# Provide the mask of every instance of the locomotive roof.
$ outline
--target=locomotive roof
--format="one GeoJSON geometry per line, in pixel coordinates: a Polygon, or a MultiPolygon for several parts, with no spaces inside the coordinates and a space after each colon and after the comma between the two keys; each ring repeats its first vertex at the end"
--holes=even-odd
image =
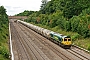
{"type": "Polygon", "coordinates": [[[54,32],[49,32],[52,34],[61,38],[64,38],[68,36],[65,36],[65,35],[54,32]]]}

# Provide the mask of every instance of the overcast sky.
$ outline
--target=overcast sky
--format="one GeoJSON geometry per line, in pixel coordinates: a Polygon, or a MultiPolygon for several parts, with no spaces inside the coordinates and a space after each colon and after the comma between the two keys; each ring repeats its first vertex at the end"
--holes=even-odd
{"type": "Polygon", "coordinates": [[[28,10],[31,11],[29,10],[34,11],[39,11],[40,7],[42,3],[41,1],[43,0],[0,0],[0,6],[4,6],[6,10],[8,15],[13,15],[17,14],[26,10],[28,10]]]}

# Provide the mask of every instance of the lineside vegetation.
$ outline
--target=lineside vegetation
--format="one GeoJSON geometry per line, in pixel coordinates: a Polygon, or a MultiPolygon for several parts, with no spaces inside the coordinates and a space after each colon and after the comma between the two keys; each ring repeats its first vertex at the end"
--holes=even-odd
{"type": "MultiPolygon", "coordinates": [[[[31,14],[28,15],[29,17],[29,18],[25,20],[27,22],[42,26],[43,27],[50,29],[56,32],[58,32],[62,34],[71,36],[72,39],[74,44],[78,45],[89,50],[90,50],[90,3],[89,3],[90,1],[88,0],[52,0],[48,2],[47,0],[42,0],[42,2],[41,9],[39,11],[35,11],[31,14]]],[[[22,15],[26,15],[25,14],[27,15],[25,12],[26,11],[22,12],[22,15]]]]}
{"type": "Polygon", "coordinates": [[[0,60],[9,60],[9,48],[8,44],[9,36],[9,31],[8,33],[9,26],[8,28],[9,24],[8,26],[9,22],[8,17],[6,13],[6,9],[2,6],[0,6],[0,60]]]}

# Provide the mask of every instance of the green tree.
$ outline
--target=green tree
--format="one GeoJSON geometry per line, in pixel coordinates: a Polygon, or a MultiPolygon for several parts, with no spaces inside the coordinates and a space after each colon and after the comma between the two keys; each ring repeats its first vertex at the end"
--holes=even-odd
{"type": "Polygon", "coordinates": [[[90,7],[90,2],[89,4],[90,1],[88,0],[68,0],[70,1],[67,0],[66,3],[65,7],[64,8],[63,13],[66,18],[71,18],[75,15],[78,16],[82,11],[83,10],[89,7],[90,7]]]}
{"type": "Polygon", "coordinates": [[[71,25],[71,29],[73,32],[77,32],[77,30],[80,20],[80,18],[76,16],[75,16],[73,17],[72,17],[70,21],[71,25]]]}
{"type": "MultiPolygon", "coordinates": [[[[52,0],[48,2],[46,1],[48,0],[42,0],[42,2],[41,9],[37,12],[35,12],[29,15],[29,17],[28,21],[33,22],[37,24],[37,23],[39,24],[46,25],[50,27],[53,27],[60,26],[58,27],[66,31],[70,31],[77,32],[81,35],[85,37],[88,37],[90,34],[90,26],[89,28],[90,24],[90,3],[89,3],[90,1],[88,0],[52,0]],[[38,16],[40,19],[40,20],[38,19],[37,21],[38,16]]],[[[27,14],[26,12],[25,14],[27,14]]]]}
{"type": "MultiPolygon", "coordinates": [[[[9,28],[8,26],[9,26],[9,23],[8,22],[10,22],[8,21],[8,17],[6,13],[6,9],[4,8],[4,6],[0,6],[0,55],[2,54],[5,58],[9,58],[9,51],[8,51],[8,48],[5,48],[5,45],[6,45],[8,39],[8,35],[9,33],[8,33],[8,28],[9,28]],[[3,43],[1,44],[1,43],[3,43]],[[2,45],[2,44],[4,44],[2,45]]],[[[1,58],[1,55],[0,58],[1,58]]]]}
{"type": "Polygon", "coordinates": [[[46,5],[48,1],[46,0],[42,0],[41,3],[42,1],[41,10],[44,9],[44,8],[46,5]]]}
{"type": "Polygon", "coordinates": [[[71,31],[71,25],[70,21],[66,21],[65,24],[65,30],[67,31],[71,31]]]}
{"type": "Polygon", "coordinates": [[[4,6],[0,6],[0,14],[2,15],[6,15],[6,8],[5,10],[4,6]]]}
{"type": "Polygon", "coordinates": [[[58,22],[56,22],[59,27],[64,30],[65,28],[65,23],[66,19],[62,16],[60,16],[60,18],[56,21],[58,22]]]}
{"type": "Polygon", "coordinates": [[[35,12],[36,11],[31,11],[25,10],[25,11],[15,15],[16,16],[28,16],[35,12]]]}

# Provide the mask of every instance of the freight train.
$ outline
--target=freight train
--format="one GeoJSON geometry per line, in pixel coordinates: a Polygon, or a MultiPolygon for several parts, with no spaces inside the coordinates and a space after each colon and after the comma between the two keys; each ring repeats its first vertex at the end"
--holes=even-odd
{"type": "Polygon", "coordinates": [[[70,48],[72,44],[72,41],[70,37],[68,36],[66,36],[62,34],[57,33],[47,29],[42,28],[38,26],[36,26],[32,24],[19,20],[17,20],[17,22],[22,24],[31,29],[38,33],[51,40],[53,40],[53,41],[58,43],[58,45],[60,45],[62,47],[66,48],[70,48]]]}

